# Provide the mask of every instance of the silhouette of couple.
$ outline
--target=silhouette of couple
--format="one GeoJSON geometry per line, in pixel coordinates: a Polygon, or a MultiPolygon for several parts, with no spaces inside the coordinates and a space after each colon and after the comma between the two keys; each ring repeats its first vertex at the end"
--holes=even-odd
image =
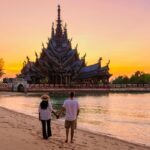
{"type": "Polygon", "coordinates": [[[76,121],[77,117],[79,114],[79,106],[78,101],[74,98],[74,94],[75,93],[71,92],[69,98],[65,100],[63,106],[62,104],[61,110],[57,113],[54,111],[51,103],[50,98],[48,95],[43,95],[41,98],[42,100],[39,107],[39,120],[41,121],[42,125],[42,129],[43,137],[44,139],[48,139],[51,135],[52,137],[51,124],[51,114],[53,113],[56,117],[58,119],[62,113],[63,112],[65,111],[65,122],[66,134],[66,138],[65,142],[67,143],[68,142],[69,130],[70,128],[71,130],[71,141],[69,142],[73,143],[74,131],[74,130],[76,127],[76,121]]]}

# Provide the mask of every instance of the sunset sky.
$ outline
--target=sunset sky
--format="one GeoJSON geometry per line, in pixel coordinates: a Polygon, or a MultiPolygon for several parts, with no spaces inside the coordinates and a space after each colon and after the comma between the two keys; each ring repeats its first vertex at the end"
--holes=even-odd
{"type": "Polygon", "coordinates": [[[57,5],[60,4],[62,12],[61,13],[63,23],[67,23],[69,38],[73,38],[73,47],[78,43],[78,50],[81,57],[86,53],[87,55],[86,60],[89,65],[97,62],[100,56],[103,57],[102,65],[105,65],[110,58],[110,71],[114,76],[128,74],[129,75],[138,70],[146,72],[150,72],[150,0],[42,0],[0,0],[0,58],[2,57],[5,62],[5,76],[13,76],[17,73],[19,73],[23,62],[28,55],[31,60],[35,61],[35,50],[38,54],[41,52],[42,42],[46,45],[47,39],[51,34],[51,25],[53,21],[55,22],[57,18],[57,5]]]}

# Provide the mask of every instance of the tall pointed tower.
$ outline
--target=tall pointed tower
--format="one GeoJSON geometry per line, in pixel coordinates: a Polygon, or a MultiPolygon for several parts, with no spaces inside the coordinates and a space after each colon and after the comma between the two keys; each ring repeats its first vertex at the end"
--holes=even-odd
{"type": "Polygon", "coordinates": [[[62,26],[61,22],[62,24],[61,16],[61,12],[60,5],[58,5],[58,16],[57,21],[56,34],[56,38],[60,38],[61,40],[62,36],[62,32],[63,34],[62,30],[62,26]]]}

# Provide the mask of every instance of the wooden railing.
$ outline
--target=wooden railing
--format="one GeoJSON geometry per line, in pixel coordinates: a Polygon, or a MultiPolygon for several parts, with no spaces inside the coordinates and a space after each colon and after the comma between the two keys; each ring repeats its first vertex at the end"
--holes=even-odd
{"type": "Polygon", "coordinates": [[[11,85],[7,83],[0,83],[0,91],[11,91],[12,89],[12,85],[11,85]]]}
{"type": "Polygon", "coordinates": [[[108,88],[109,86],[110,85],[106,85],[98,84],[100,85],[96,84],[77,84],[71,85],[57,84],[53,85],[55,84],[30,84],[29,87],[29,89],[40,88],[38,89],[45,88],[108,88]]]}
{"type": "Polygon", "coordinates": [[[150,84],[74,84],[70,85],[58,84],[53,85],[55,84],[30,84],[29,87],[29,89],[41,89],[45,88],[43,89],[56,88],[150,88],[150,84]]]}
{"type": "Polygon", "coordinates": [[[109,87],[114,88],[150,88],[150,84],[109,84],[109,87]]]}
{"type": "MultiPolygon", "coordinates": [[[[150,92],[150,84],[75,84],[71,85],[57,84],[53,85],[55,84],[29,84],[28,89],[27,87],[27,91],[46,91],[58,89],[58,90],[61,89],[59,90],[66,89],[74,89],[78,90],[83,89],[81,90],[86,89],[96,89],[109,90],[109,89],[113,91],[113,90],[117,89],[116,90],[126,89],[125,90],[131,89],[132,90],[136,89],[135,90],[141,89],[146,90],[148,89],[150,92]]],[[[4,83],[0,83],[0,91],[12,91],[13,86],[12,84],[4,83]]]]}

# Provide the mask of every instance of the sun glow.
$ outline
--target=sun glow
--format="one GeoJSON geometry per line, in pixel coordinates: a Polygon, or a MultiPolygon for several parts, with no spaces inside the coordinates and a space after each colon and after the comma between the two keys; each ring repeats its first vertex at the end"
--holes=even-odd
{"type": "MultiPolygon", "coordinates": [[[[68,33],[70,38],[72,37],[74,47],[78,42],[78,50],[81,56],[87,54],[86,60],[88,64],[92,64],[98,61],[99,57],[103,57],[102,63],[106,64],[110,58],[110,72],[115,76],[122,74],[130,75],[134,72],[138,70],[146,72],[150,72],[149,60],[150,52],[150,16],[149,1],[133,0],[132,1],[128,0],[100,1],[95,0],[91,1],[87,0],[86,3],[82,1],[65,0],[60,2],[62,9],[62,15],[63,23],[67,22],[68,33]]],[[[0,40],[0,53],[5,62],[5,76],[13,76],[19,73],[21,69],[23,61],[25,60],[27,55],[34,61],[35,59],[35,51],[40,55],[42,42],[46,45],[47,39],[51,34],[51,23],[56,20],[57,14],[56,9],[58,2],[57,0],[45,0],[44,3],[41,1],[31,1],[27,0],[25,4],[20,0],[10,1],[9,6],[6,0],[2,0],[0,8],[1,27],[0,28],[1,35],[0,40]]]]}

